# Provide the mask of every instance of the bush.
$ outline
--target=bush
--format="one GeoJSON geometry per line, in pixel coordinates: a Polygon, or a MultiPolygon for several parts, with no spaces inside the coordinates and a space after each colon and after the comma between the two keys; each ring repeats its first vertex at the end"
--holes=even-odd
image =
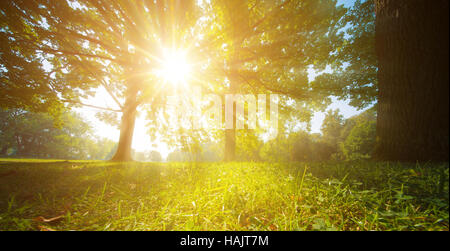
{"type": "Polygon", "coordinates": [[[349,135],[341,144],[341,149],[343,154],[346,159],[351,160],[370,158],[375,145],[376,139],[376,121],[365,121],[354,126],[349,135]]]}

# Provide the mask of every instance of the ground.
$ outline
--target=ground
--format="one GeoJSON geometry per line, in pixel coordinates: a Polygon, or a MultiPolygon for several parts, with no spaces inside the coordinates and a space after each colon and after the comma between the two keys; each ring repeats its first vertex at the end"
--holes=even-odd
{"type": "Polygon", "coordinates": [[[444,230],[449,231],[449,164],[405,164],[366,162],[324,163],[134,163],[126,164],[96,161],[56,161],[0,159],[0,230],[444,230]]]}

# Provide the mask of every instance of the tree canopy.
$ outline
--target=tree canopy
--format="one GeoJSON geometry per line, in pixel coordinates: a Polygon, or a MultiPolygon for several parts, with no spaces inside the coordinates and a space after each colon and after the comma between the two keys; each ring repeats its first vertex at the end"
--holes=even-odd
{"type": "MultiPolygon", "coordinates": [[[[186,89],[199,86],[203,92],[223,95],[229,93],[272,93],[284,95],[279,102],[282,111],[304,122],[309,122],[313,110],[324,109],[330,102],[332,96],[351,99],[353,105],[362,108],[374,102],[376,87],[376,64],[373,51],[374,21],[371,1],[358,1],[350,11],[333,0],[226,1],[116,1],[94,0],[30,1],[3,1],[0,6],[0,33],[3,47],[0,56],[0,74],[4,96],[1,100],[2,108],[18,108],[34,111],[46,111],[58,116],[64,108],[82,105],[85,98],[92,97],[99,88],[104,88],[116,103],[114,107],[87,105],[104,111],[97,116],[113,123],[120,123],[121,134],[115,160],[131,160],[131,143],[138,107],[146,111],[151,134],[164,134],[166,139],[173,138],[192,149],[202,138],[191,133],[181,137],[179,132],[170,132],[164,127],[158,129],[155,125],[160,118],[167,96],[179,93],[186,93],[186,89]],[[183,50],[192,63],[193,73],[188,87],[175,86],[165,83],[156,73],[165,57],[172,50],[183,50]],[[320,72],[315,81],[310,81],[308,77],[310,71],[320,72]],[[334,69],[333,73],[322,72],[330,67],[334,69]]],[[[234,159],[236,132],[232,130],[225,130],[225,158],[234,159]]]]}

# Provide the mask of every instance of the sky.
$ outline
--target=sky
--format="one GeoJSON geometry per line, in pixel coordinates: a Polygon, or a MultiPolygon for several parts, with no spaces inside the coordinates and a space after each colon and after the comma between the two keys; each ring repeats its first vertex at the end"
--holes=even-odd
{"type": "Polygon", "coordinates": [[[337,0],[338,4],[344,4],[345,7],[350,7],[354,4],[356,0],[338,0],[338,2],[337,0]]]}
{"type": "MultiPolygon", "coordinates": [[[[145,126],[146,122],[142,115],[137,118],[132,147],[138,151],[158,150],[165,159],[170,152],[172,150],[165,144],[158,142],[152,142],[145,126]]],[[[120,133],[118,129],[104,123],[97,119],[94,115],[99,111],[92,108],[85,107],[73,109],[79,113],[93,125],[94,132],[97,136],[110,139],[114,141],[118,140],[120,133]]],[[[85,101],[85,103],[100,106],[112,108],[118,108],[113,100],[103,88],[99,88],[94,98],[91,98],[85,101]]],[[[348,118],[363,112],[357,110],[357,109],[348,105],[348,101],[340,101],[333,98],[333,103],[326,109],[339,109],[344,118],[348,118]]],[[[311,123],[311,133],[321,133],[320,129],[326,112],[316,112],[313,117],[311,123]]],[[[356,0],[338,0],[338,4],[343,4],[347,7],[350,7],[356,0]]],[[[311,81],[317,74],[311,71],[308,74],[311,81]]]]}

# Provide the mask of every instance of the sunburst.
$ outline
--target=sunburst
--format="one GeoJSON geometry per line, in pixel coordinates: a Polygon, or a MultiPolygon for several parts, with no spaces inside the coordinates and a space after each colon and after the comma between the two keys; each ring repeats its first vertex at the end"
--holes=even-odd
{"type": "Polygon", "coordinates": [[[182,50],[164,50],[163,57],[160,61],[160,67],[155,70],[156,75],[164,81],[164,82],[169,83],[175,86],[184,85],[189,81],[191,73],[191,65],[187,58],[187,53],[182,50]]]}

